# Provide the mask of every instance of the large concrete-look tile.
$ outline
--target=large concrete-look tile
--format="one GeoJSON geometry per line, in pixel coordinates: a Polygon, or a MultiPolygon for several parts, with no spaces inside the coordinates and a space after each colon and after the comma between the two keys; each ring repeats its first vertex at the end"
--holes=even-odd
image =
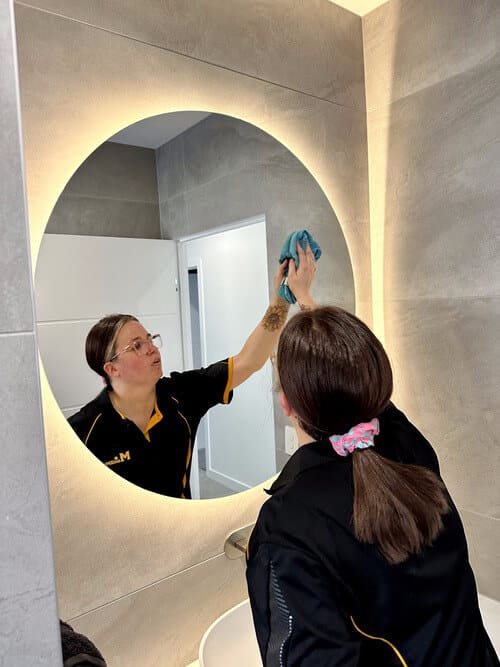
{"type": "Polygon", "coordinates": [[[184,194],[182,193],[160,203],[160,218],[161,238],[166,239],[176,239],[191,234],[192,232],[187,212],[187,207],[184,194]]]}
{"type": "Polygon", "coordinates": [[[212,115],[189,130],[182,135],[184,154],[185,180],[185,190],[189,190],[237,171],[257,165],[266,163],[276,155],[289,151],[273,137],[260,129],[246,122],[232,117],[220,115],[212,115]]]}
{"type": "Polygon", "coordinates": [[[445,80],[453,78],[490,63],[492,67],[500,46],[500,6],[497,0],[482,0],[478,3],[467,0],[442,0],[438,3],[433,0],[394,0],[384,4],[362,18],[366,68],[365,72],[366,82],[367,109],[372,110],[445,80]]]}
{"type": "Polygon", "coordinates": [[[310,0],[306,3],[289,0],[262,0],[257,3],[250,3],[245,0],[209,0],[192,0],[188,2],[173,0],[161,3],[149,0],[142,3],[140,13],[134,0],[109,0],[105,3],[94,0],[84,3],[69,3],[65,0],[35,0],[31,5],[139,40],[239,72],[329,100],[348,107],[364,109],[364,71],[360,17],[324,0],[310,0]]]}
{"type": "Polygon", "coordinates": [[[265,199],[264,178],[263,170],[256,166],[251,166],[226,175],[187,191],[184,196],[186,201],[190,232],[196,233],[222,225],[232,224],[255,216],[265,212],[268,204],[265,199]]]}
{"type": "Polygon", "coordinates": [[[496,337],[500,326],[500,298],[493,299],[410,301],[386,303],[386,342],[395,372],[395,400],[431,441],[441,461],[443,475],[456,502],[467,509],[500,517],[500,500],[496,483],[500,461],[500,444],[497,425],[500,414],[500,404],[498,392],[498,378],[500,374],[500,358],[496,337]]]}
{"type": "Polygon", "coordinates": [[[459,508],[466,533],[471,564],[474,572],[478,588],[480,593],[496,600],[500,600],[500,569],[498,563],[498,555],[500,548],[500,520],[467,511],[459,508]]]}
{"type": "Polygon", "coordinates": [[[397,388],[406,405],[411,405],[422,412],[459,413],[478,414],[483,411],[499,409],[500,405],[498,390],[500,355],[497,343],[500,318],[500,298],[484,299],[444,299],[390,302],[386,304],[386,337],[387,347],[395,367],[397,388]]]}
{"type": "Polygon", "coordinates": [[[225,555],[221,555],[98,609],[71,621],[73,627],[92,639],[110,665],[119,666],[139,665],[143,667],[156,667],[163,665],[170,667],[183,667],[196,658],[201,638],[212,622],[228,609],[239,603],[248,596],[244,573],[244,559],[228,560],[225,555]]]}
{"type": "Polygon", "coordinates": [[[498,224],[500,168],[498,156],[498,129],[500,122],[499,52],[497,62],[420,92],[378,111],[369,113],[371,164],[375,179],[381,164],[386,162],[385,184],[381,178],[371,183],[385,200],[385,245],[384,252],[386,299],[489,296],[498,295],[498,282],[491,278],[500,275],[500,232],[498,224]]]}
{"type": "Polygon", "coordinates": [[[14,65],[14,48],[9,3],[3,3],[0,9],[0,100],[0,141],[2,148],[0,163],[0,285],[0,332],[26,331],[32,329],[33,323],[30,287],[30,271],[27,253],[27,240],[26,217],[22,167],[16,72],[14,65]]]}
{"type": "Polygon", "coordinates": [[[102,197],[152,203],[158,203],[158,191],[156,173],[155,150],[141,147],[110,142],[105,142],[91,154],[72,176],[65,189],[65,194],[93,197],[102,197]]]}
{"type": "Polygon", "coordinates": [[[33,333],[13,336],[0,336],[0,367],[2,371],[2,381],[0,389],[0,402],[7,408],[3,411],[0,438],[2,445],[2,463],[0,467],[0,530],[0,578],[2,590],[0,597],[0,614],[2,629],[0,635],[0,665],[33,665],[49,667],[60,660],[59,639],[50,525],[47,477],[42,426],[35,343],[33,333]]]}
{"type": "Polygon", "coordinates": [[[184,192],[185,188],[184,153],[184,145],[183,136],[185,132],[159,147],[155,152],[156,158],[156,165],[159,201],[161,203],[184,192]]]}
{"type": "Polygon", "coordinates": [[[403,401],[397,402],[399,406],[406,409],[407,416],[432,444],[440,461],[441,474],[455,503],[465,509],[500,519],[500,500],[497,481],[500,464],[500,451],[497,427],[500,416],[500,409],[470,412],[466,409],[461,411],[451,409],[447,411],[422,412],[403,401]]]}
{"type": "Polygon", "coordinates": [[[136,238],[161,238],[160,231],[160,213],[158,203],[151,203],[121,199],[101,198],[67,195],[63,194],[57,203],[49,220],[45,232],[50,233],[103,236],[116,236],[136,238]]]}

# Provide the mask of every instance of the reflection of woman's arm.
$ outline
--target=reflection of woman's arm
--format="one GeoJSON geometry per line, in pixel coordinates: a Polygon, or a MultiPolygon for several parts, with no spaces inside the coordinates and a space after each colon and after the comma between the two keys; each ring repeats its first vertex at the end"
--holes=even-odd
{"type": "MultiPolygon", "coordinates": [[[[283,277],[287,263],[287,259],[279,267],[274,279],[274,288],[275,294],[263,318],[246,341],[241,350],[233,359],[233,372],[231,389],[238,386],[261,368],[275,349],[280,333],[286,321],[290,305],[285,301],[277,296],[278,289],[283,277]]],[[[313,254],[308,244],[305,252],[298,243],[297,250],[299,258],[299,267],[295,268],[295,262],[291,259],[288,265],[288,285],[301,307],[314,307],[314,302],[309,291],[313,280],[315,269],[315,262],[313,254]]]]}

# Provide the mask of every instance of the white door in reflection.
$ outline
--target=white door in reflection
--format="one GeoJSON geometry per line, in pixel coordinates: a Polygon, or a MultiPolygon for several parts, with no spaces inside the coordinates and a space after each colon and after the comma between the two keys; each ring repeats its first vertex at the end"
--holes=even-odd
{"type": "MultiPolygon", "coordinates": [[[[269,279],[268,275],[265,219],[262,217],[244,225],[182,240],[179,247],[183,328],[186,333],[185,360],[194,368],[199,361],[204,366],[237,353],[250,333],[261,319],[269,303],[269,279]],[[199,345],[194,345],[200,355],[199,359],[194,358],[191,338],[197,339],[196,325],[191,336],[191,312],[194,302],[190,304],[189,277],[191,271],[191,281],[197,277],[197,289],[199,320],[199,345]]],[[[275,474],[276,470],[274,423],[274,414],[272,400],[272,370],[269,361],[264,368],[236,389],[230,406],[217,406],[209,411],[200,426],[198,444],[204,444],[204,473],[210,479],[234,492],[250,488],[275,474]]],[[[202,498],[207,495],[201,490],[202,498]]]]}

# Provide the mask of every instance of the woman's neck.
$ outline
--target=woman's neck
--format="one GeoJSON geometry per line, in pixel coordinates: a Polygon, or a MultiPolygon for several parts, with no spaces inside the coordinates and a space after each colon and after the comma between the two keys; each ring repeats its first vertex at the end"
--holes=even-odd
{"type": "Polygon", "coordinates": [[[128,387],[121,385],[113,386],[109,394],[110,399],[115,409],[135,422],[138,415],[150,415],[154,407],[156,398],[156,391],[155,386],[151,387],[128,387]]]}

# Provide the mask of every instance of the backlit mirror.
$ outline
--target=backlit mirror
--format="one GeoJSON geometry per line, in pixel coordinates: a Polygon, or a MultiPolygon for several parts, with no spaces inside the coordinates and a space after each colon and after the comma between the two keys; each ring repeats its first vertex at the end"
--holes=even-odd
{"type": "MultiPolygon", "coordinates": [[[[113,136],[90,155],[68,182],[51,215],[39,253],[35,281],[40,353],[52,391],[66,418],[72,416],[104,390],[103,380],[85,362],[85,337],[98,319],[111,313],[129,313],[137,317],[144,333],[125,341],[127,353],[138,354],[127,345],[150,334],[160,334],[163,344],[156,354],[148,342],[147,351],[161,356],[163,374],[208,366],[237,353],[267,307],[281,247],[289,232],[307,228],[323,249],[312,293],[318,302],[334,303],[354,312],[354,285],[348,250],[336,215],[314,178],[286,147],[258,128],[235,118],[200,112],[182,112],[148,118],[113,136]]],[[[277,473],[288,457],[285,445],[285,420],[274,397],[272,367],[270,363],[235,390],[231,403],[211,408],[199,426],[197,440],[175,465],[184,466],[192,498],[214,498],[247,489],[277,473]]],[[[129,466],[134,453],[125,438],[99,458],[118,475],[129,466]]],[[[165,415],[154,412],[151,419],[177,419],[180,432],[183,418],[172,404],[165,415]]],[[[83,446],[82,441],[76,437],[68,446],[83,446]]],[[[210,391],[225,393],[216,384],[210,391]]],[[[99,419],[86,430],[99,428],[99,419]]],[[[161,465],[154,472],[161,476],[161,465]]]]}

